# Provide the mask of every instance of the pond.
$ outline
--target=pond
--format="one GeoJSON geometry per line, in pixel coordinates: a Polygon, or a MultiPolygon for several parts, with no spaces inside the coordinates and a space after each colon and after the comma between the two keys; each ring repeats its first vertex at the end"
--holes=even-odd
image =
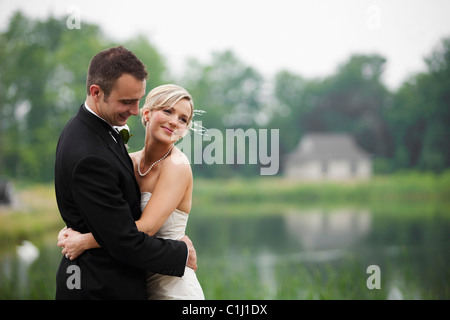
{"type": "MultiPolygon", "coordinates": [[[[286,300],[301,299],[367,299],[450,299],[450,212],[445,207],[433,206],[412,206],[405,208],[365,208],[348,206],[337,208],[301,208],[271,205],[272,210],[260,210],[265,204],[257,205],[254,211],[231,204],[209,208],[215,213],[200,212],[190,217],[187,234],[193,241],[197,251],[199,268],[197,274],[207,299],[282,299],[286,300]]],[[[56,247],[56,233],[42,239],[30,239],[18,246],[12,246],[0,253],[0,299],[54,299],[55,275],[61,257],[60,248],[56,247]]]]}

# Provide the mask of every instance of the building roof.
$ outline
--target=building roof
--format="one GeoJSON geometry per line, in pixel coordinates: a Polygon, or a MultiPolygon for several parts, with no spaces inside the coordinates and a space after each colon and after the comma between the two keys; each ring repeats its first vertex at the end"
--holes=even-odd
{"type": "Polygon", "coordinates": [[[297,163],[309,160],[347,160],[352,161],[365,160],[369,160],[370,158],[369,154],[358,146],[352,136],[348,134],[341,134],[333,133],[335,134],[323,133],[313,133],[304,135],[297,148],[288,156],[287,163],[297,163]]]}

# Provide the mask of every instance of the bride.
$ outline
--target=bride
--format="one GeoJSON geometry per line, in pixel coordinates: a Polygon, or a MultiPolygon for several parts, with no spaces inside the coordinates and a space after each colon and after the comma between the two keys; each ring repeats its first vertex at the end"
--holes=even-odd
{"type": "MultiPolygon", "coordinates": [[[[140,151],[130,154],[134,167],[135,175],[141,191],[141,205],[142,213],[141,217],[136,223],[139,230],[152,236],[177,240],[184,236],[192,201],[193,179],[191,168],[187,157],[173,144],[183,136],[192,124],[193,111],[193,101],[189,93],[184,88],[170,84],[157,87],[150,91],[140,112],[142,122],[146,129],[145,142],[144,148],[140,151]]],[[[186,266],[183,278],[147,272],[147,299],[155,300],[190,299],[188,300],[204,299],[203,291],[194,270],[186,266]]],[[[91,233],[81,234],[71,229],[64,228],[58,236],[58,246],[63,247],[62,253],[73,260],[88,249],[100,247],[91,233]]]]}

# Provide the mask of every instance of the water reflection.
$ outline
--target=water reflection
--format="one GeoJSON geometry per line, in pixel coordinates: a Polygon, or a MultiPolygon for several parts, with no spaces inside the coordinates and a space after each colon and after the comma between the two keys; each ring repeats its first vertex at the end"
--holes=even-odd
{"type": "Polygon", "coordinates": [[[265,288],[268,299],[272,299],[277,296],[277,291],[282,290],[277,283],[275,268],[280,262],[287,263],[323,263],[341,259],[345,255],[345,250],[355,244],[360,243],[363,238],[368,235],[371,229],[371,215],[369,210],[355,210],[343,208],[339,209],[331,210],[312,209],[308,210],[291,210],[282,215],[280,219],[284,222],[283,225],[284,233],[289,237],[293,238],[297,244],[297,248],[294,252],[282,253],[275,251],[262,250],[257,256],[257,265],[260,281],[265,288]]]}
{"type": "Polygon", "coordinates": [[[17,246],[16,252],[18,260],[18,267],[17,288],[21,297],[25,296],[29,287],[29,281],[30,283],[29,274],[29,269],[31,265],[34,261],[38,259],[39,255],[39,249],[29,241],[24,240],[21,245],[17,246]]]}
{"type": "Polygon", "coordinates": [[[259,254],[256,259],[260,282],[263,287],[267,290],[266,297],[268,299],[274,299],[276,296],[278,286],[274,270],[274,267],[277,260],[276,256],[267,251],[259,254]]]}
{"type": "Polygon", "coordinates": [[[286,230],[289,234],[299,242],[305,250],[318,250],[342,248],[347,248],[358,242],[367,235],[369,234],[371,227],[371,213],[367,210],[359,210],[343,209],[324,211],[326,210],[315,209],[317,210],[297,211],[291,211],[284,215],[284,219],[286,230]]]}
{"type": "MultiPolygon", "coordinates": [[[[314,209],[298,208],[294,210],[285,207],[275,208],[273,213],[260,214],[260,210],[251,211],[231,205],[216,208],[215,215],[196,215],[190,220],[187,233],[195,244],[199,258],[198,276],[204,287],[208,299],[431,299],[449,299],[450,253],[450,210],[404,208],[400,210],[375,208],[363,209],[338,208],[334,209],[314,209]],[[381,290],[370,290],[365,286],[368,275],[365,271],[369,265],[378,265],[381,271],[381,290]]],[[[0,299],[25,298],[54,299],[55,286],[54,278],[62,255],[52,236],[50,241],[25,242],[0,255],[0,299]]]]}
{"type": "MultiPolygon", "coordinates": [[[[13,292],[7,294],[13,294],[12,298],[24,298],[28,296],[31,282],[30,275],[30,269],[33,264],[40,257],[40,250],[32,243],[26,240],[14,248],[15,250],[11,251],[7,254],[3,255],[0,260],[0,282],[4,286],[12,287],[13,292]]],[[[6,292],[0,292],[0,297],[6,292]]]]}
{"type": "Polygon", "coordinates": [[[21,260],[23,265],[28,266],[36,260],[39,256],[39,249],[29,241],[25,240],[26,241],[23,241],[21,245],[17,246],[17,255],[20,260],[21,260]]]}

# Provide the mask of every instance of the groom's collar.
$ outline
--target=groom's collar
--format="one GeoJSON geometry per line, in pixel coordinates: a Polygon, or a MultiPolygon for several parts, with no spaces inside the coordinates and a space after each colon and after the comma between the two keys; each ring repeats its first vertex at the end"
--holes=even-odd
{"type": "Polygon", "coordinates": [[[98,115],[87,105],[87,101],[85,101],[84,104],[84,109],[95,116],[96,116],[97,119],[101,120],[102,124],[103,124],[107,127],[110,132],[112,139],[117,143],[118,141],[116,137],[115,138],[114,133],[118,134],[118,129],[110,124],[104,119],[98,115]],[[113,132],[110,131],[110,129],[113,129],[113,132]]]}
{"type": "Polygon", "coordinates": [[[88,111],[93,114],[100,119],[111,126],[114,130],[116,128],[110,124],[104,119],[97,114],[88,106],[87,101],[85,101],[84,104],[85,107],[87,111],[88,111]]]}
{"type": "Polygon", "coordinates": [[[120,160],[122,164],[126,166],[130,173],[134,176],[134,171],[133,166],[131,160],[127,154],[127,151],[122,149],[124,148],[123,143],[120,139],[117,131],[114,132],[118,137],[114,137],[113,131],[114,128],[108,123],[94,113],[95,117],[91,114],[94,112],[90,112],[86,104],[82,104],[80,108],[79,112],[77,116],[80,120],[92,129],[108,146],[116,155],[120,160]]]}

